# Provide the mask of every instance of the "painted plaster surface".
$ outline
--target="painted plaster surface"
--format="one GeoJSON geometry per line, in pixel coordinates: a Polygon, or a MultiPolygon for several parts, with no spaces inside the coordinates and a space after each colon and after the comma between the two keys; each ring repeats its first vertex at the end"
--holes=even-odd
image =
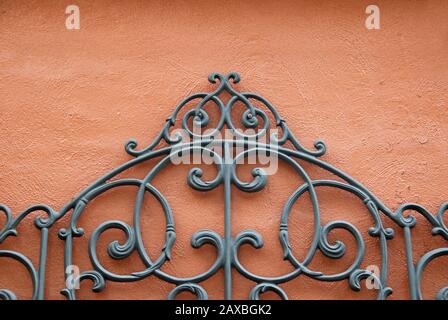
{"type": "MultiPolygon", "coordinates": [[[[366,1],[175,1],[171,2],[127,1],[77,1],[81,14],[81,30],[65,30],[65,1],[0,1],[0,201],[17,213],[32,204],[45,203],[57,210],[95,179],[130,158],[124,151],[124,143],[131,137],[145,145],[154,138],[177,103],[190,93],[211,90],[206,78],[209,73],[236,71],[242,75],[240,90],[260,93],[274,104],[299,139],[309,148],[317,137],[326,140],[328,150],[323,159],[354,176],[394,210],[403,202],[418,202],[433,212],[448,198],[448,90],[448,1],[376,1],[381,10],[381,30],[367,30],[364,25],[366,1]]],[[[172,166],[158,176],[154,184],[165,194],[173,209],[178,236],[172,260],[161,269],[182,276],[193,275],[206,270],[214,260],[215,250],[209,246],[194,250],[190,245],[191,235],[199,229],[207,228],[223,233],[223,189],[219,188],[205,195],[189,188],[186,183],[189,166],[172,166]]],[[[233,234],[245,229],[255,229],[263,235],[265,246],[258,250],[245,246],[239,255],[249,270],[265,275],[280,275],[292,270],[283,260],[278,235],[280,211],[289,194],[301,183],[287,166],[283,166],[262,192],[247,194],[233,190],[233,234]]],[[[372,222],[363,205],[341,192],[323,189],[319,191],[323,221],[344,219],[356,225],[367,239],[366,265],[379,263],[379,248],[377,240],[366,235],[372,222]]],[[[88,235],[102,222],[114,218],[131,223],[135,190],[129,187],[96,200],[80,220],[88,235]]],[[[291,299],[320,299],[373,298],[376,292],[364,289],[359,294],[350,290],[347,281],[327,283],[300,277],[283,286],[291,299]]],[[[174,286],[151,277],[135,283],[108,283],[105,292],[94,294],[86,284],[80,289],[79,298],[142,299],[164,298],[174,286]]],[[[395,299],[409,298],[403,235],[396,227],[397,236],[389,242],[390,285],[395,299]]],[[[162,213],[156,201],[148,198],[142,220],[143,237],[150,256],[156,258],[162,247],[164,223],[162,213]]],[[[59,290],[64,287],[63,244],[54,231],[50,236],[46,297],[62,300],[59,290]]],[[[311,241],[312,221],[310,203],[297,203],[290,227],[294,252],[300,257],[304,256],[311,241]]],[[[31,298],[30,277],[21,265],[7,259],[0,259],[0,285],[15,291],[19,298],[31,298]]],[[[21,224],[18,238],[6,240],[0,247],[22,251],[38,262],[38,233],[30,218],[21,224]]],[[[121,262],[107,258],[106,247],[111,240],[124,240],[123,234],[111,230],[101,239],[101,258],[112,271],[126,273],[142,270],[143,266],[136,254],[121,262]]],[[[448,282],[448,259],[441,258],[429,266],[423,279],[424,295],[432,296],[448,282]]],[[[331,239],[345,239],[348,255],[339,261],[317,256],[310,266],[328,272],[343,270],[353,260],[355,243],[345,232],[336,232],[331,239]]],[[[445,243],[430,236],[430,226],[420,218],[414,233],[414,250],[417,256],[445,243]]],[[[88,237],[75,240],[75,260],[83,270],[90,267],[87,249],[88,237]]],[[[210,298],[223,298],[223,276],[222,271],[204,283],[210,298]]],[[[234,298],[246,298],[254,284],[234,273],[234,298]]],[[[127,174],[142,177],[153,163],[147,163],[127,174]]],[[[323,172],[306,165],[312,177],[324,176],[323,172]]],[[[67,219],[62,219],[54,230],[67,225],[67,219]]]]}

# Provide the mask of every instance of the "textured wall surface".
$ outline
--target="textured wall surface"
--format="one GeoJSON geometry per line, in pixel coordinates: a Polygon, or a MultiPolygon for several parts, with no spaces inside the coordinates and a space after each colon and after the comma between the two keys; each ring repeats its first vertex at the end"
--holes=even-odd
{"type": "MultiPolygon", "coordinates": [[[[448,108],[448,1],[377,1],[381,11],[381,30],[367,30],[364,25],[366,7],[371,1],[176,1],[172,2],[128,1],[77,1],[81,12],[81,30],[65,30],[65,8],[72,1],[0,1],[0,202],[9,205],[15,214],[32,204],[44,202],[57,210],[95,179],[131,158],[124,151],[124,142],[133,137],[144,145],[153,139],[177,103],[192,92],[211,90],[206,78],[210,72],[238,71],[243,77],[238,89],[260,93],[275,105],[297,137],[308,147],[319,137],[326,141],[328,149],[324,159],[358,179],[393,210],[403,202],[417,202],[434,212],[448,197],[448,108]]],[[[185,182],[189,168],[172,167],[157,178],[156,184],[166,196],[174,212],[178,237],[171,260],[162,270],[182,276],[193,275],[211,266],[215,253],[212,247],[190,248],[190,237],[197,229],[208,228],[223,233],[222,187],[204,195],[188,187],[185,182]]],[[[286,199],[299,183],[290,169],[282,166],[279,172],[260,193],[246,194],[236,190],[233,194],[233,233],[246,229],[255,229],[263,235],[266,244],[262,249],[242,248],[241,258],[249,270],[265,275],[280,275],[292,270],[283,259],[277,235],[280,211],[286,199]]],[[[88,236],[101,222],[114,218],[131,222],[135,190],[125,188],[99,198],[84,215],[80,223],[86,230],[86,237],[76,239],[75,262],[86,270],[90,265],[87,250],[88,236]]],[[[373,290],[351,291],[346,281],[326,283],[300,277],[283,286],[292,299],[373,298],[373,290]]],[[[108,283],[105,292],[93,294],[88,285],[82,285],[80,298],[129,299],[163,298],[174,286],[151,277],[136,283],[108,283]]],[[[336,191],[324,190],[320,193],[323,221],[343,218],[355,224],[365,235],[372,222],[365,208],[351,197],[336,191]]],[[[402,231],[395,227],[397,235],[389,244],[391,298],[409,298],[402,231]]],[[[63,242],[57,238],[56,230],[67,225],[67,217],[59,221],[51,234],[46,293],[49,298],[62,299],[59,290],[64,287],[63,260],[63,242]]],[[[163,218],[155,203],[148,199],[142,221],[145,244],[152,257],[157,257],[162,245],[163,218]]],[[[15,262],[0,257],[0,287],[13,289],[20,298],[31,298],[30,280],[26,270],[15,262]]],[[[312,221],[309,205],[304,202],[292,219],[292,243],[297,256],[303,257],[311,240],[312,221]]],[[[38,262],[38,233],[29,217],[19,228],[20,237],[7,239],[0,247],[22,251],[38,262]]],[[[423,280],[424,295],[431,297],[448,282],[448,259],[441,258],[429,266],[423,280]]],[[[136,255],[122,261],[108,260],[105,247],[113,239],[125,239],[122,233],[111,231],[101,239],[103,262],[116,272],[132,272],[144,268],[136,255]]],[[[353,259],[355,242],[341,232],[331,239],[347,238],[348,256],[336,261],[320,256],[310,266],[329,272],[345,269],[353,259]]],[[[420,219],[413,238],[416,257],[444,243],[441,239],[431,237],[429,224],[420,219]]],[[[203,283],[211,298],[223,298],[223,276],[222,272],[203,283]]],[[[234,298],[246,298],[254,283],[234,274],[234,298]]],[[[378,241],[371,238],[367,243],[366,265],[378,263],[378,241]]],[[[150,168],[148,163],[129,174],[140,178],[150,168]]],[[[309,167],[311,176],[321,176],[321,172],[309,167]]]]}

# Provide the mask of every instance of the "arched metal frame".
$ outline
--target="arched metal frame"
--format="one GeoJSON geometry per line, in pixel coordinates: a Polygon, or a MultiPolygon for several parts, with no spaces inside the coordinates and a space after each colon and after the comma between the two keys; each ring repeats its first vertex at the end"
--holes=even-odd
{"type": "MultiPolygon", "coordinates": [[[[432,236],[440,236],[448,241],[448,229],[442,218],[448,207],[448,202],[442,205],[436,215],[417,204],[407,202],[394,211],[390,209],[363,185],[345,173],[319,158],[327,151],[323,141],[316,141],[314,150],[308,150],[297,140],[277,111],[266,99],[254,93],[237,91],[232,85],[241,81],[237,72],[226,75],[214,73],[207,78],[217,88],[210,93],[197,93],[186,98],[179,104],[154,141],[145,148],[138,150],[136,141],[130,140],[124,148],[133,158],[95,181],[57,212],[45,204],[32,206],[14,217],[7,206],[0,204],[0,211],[6,215],[6,223],[0,232],[0,243],[10,236],[17,236],[16,228],[30,213],[43,211],[46,215],[35,218],[35,225],[40,231],[40,259],[37,267],[24,254],[9,250],[0,250],[0,256],[17,260],[25,266],[31,275],[33,299],[44,299],[45,269],[47,261],[48,235],[56,221],[69,214],[70,225],[58,231],[59,238],[65,241],[65,267],[72,265],[73,239],[84,236],[84,230],[78,226],[78,221],[86,207],[93,199],[109,190],[123,186],[136,186],[137,190],[132,225],[116,220],[107,221],[96,228],[90,238],[88,250],[93,270],[82,272],[77,280],[89,279],[93,281],[92,291],[99,292],[105,288],[106,281],[131,282],[153,276],[176,285],[167,297],[172,300],[181,291],[190,291],[200,299],[207,299],[208,295],[201,283],[223,268],[225,277],[225,299],[232,299],[232,269],[256,283],[247,297],[258,300],[263,292],[272,291],[284,299],[288,298],[286,292],[279,286],[301,275],[322,281],[346,281],[355,292],[360,290],[362,280],[369,279],[377,282],[377,299],[386,299],[393,291],[388,285],[388,241],[394,237],[394,229],[383,227],[382,216],[389,218],[397,227],[404,230],[405,245],[410,295],[411,299],[423,299],[420,283],[424,269],[433,259],[448,254],[448,247],[439,248],[426,253],[414,263],[411,232],[416,223],[415,216],[403,214],[407,210],[419,213],[432,225],[432,236]],[[168,165],[175,157],[205,151],[209,154],[217,168],[217,176],[210,181],[203,181],[201,168],[194,168],[189,173],[187,181],[192,188],[204,192],[211,190],[220,185],[224,185],[224,237],[212,230],[200,230],[193,235],[191,243],[194,249],[208,243],[217,249],[217,258],[209,270],[195,276],[184,278],[169,274],[161,270],[164,263],[171,258],[171,250],[175,241],[175,218],[165,197],[151,182],[161,169],[168,165]],[[294,267],[294,271],[277,277],[266,277],[249,272],[238,259],[239,246],[248,244],[258,249],[263,246],[262,236],[256,231],[243,231],[233,237],[231,227],[231,186],[246,192],[257,192],[267,184],[268,176],[262,168],[252,170],[253,181],[247,182],[238,179],[236,168],[240,160],[260,150],[275,155],[294,169],[303,181],[286,202],[279,221],[279,240],[283,248],[284,258],[294,267]],[[359,230],[349,222],[336,220],[322,226],[316,188],[323,186],[341,189],[358,197],[368,210],[373,220],[373,225],[368,231],[369,236],[378,238],[381,251],[381,265],[379,275],[361,267],[365,254],[365,242],[359,230]],[[304,193],[309,196],[313,207],[314,221],[313,239],[308,252],[303,260],[299,261],[292,252],[288,231],[288,220],[293,206],[304,193]],[[140,215],[143,199],[149,192],[162,206],[166,220],[165,243],[158,258],[154,261],[150,258],[143,245],[140,215]],[[136,251],[147,268],[125,275],[115,274],[102,265],[97,255],[97,242],[102,233],[109,229],[119,229],[126,234],[125,244],[114,241],[108,245],[108,254],[115,259],[123,259],[136,251]],[[353,236],[357,244],[357,253],[352,264],[345,271],[335,274],[325,274],[307,267],[318,250],[329,258],[338,259],[345,255],[345,244],[341,241],[330,242],[327,235],[335,229],[344,229],[353,236]],[[117,175],[139,164],[152,159],[160,159],[143,179],[117,179],[117,175]],[[179,135],[173,137],[171,132],[181,111],[193,101],[199,102],[182,117],[182,127],[190,138],[200,138],[199,142],[184,142],[179,135]],[[297,160],[303,161],[323,169],[336,176],[340,180],[313,180],[297,160]],[[236,127],[232,119],[232,109],[237,102],[247,108],[240,119],[244,128],[257,128],[252,138],[236,127]],[[205,109],[205,104],[214,104],[220,110],[220,118],[215,128],[205,134],[193,129],[208,127],[210,116],[205,109]],[[267,143],[261,143],[258,138],[268,136],[271,117],[282,135],[271,134],[267,143]],[[216,139],[215,134],[224,128],[231,129],[236,139],[216,139]],[[243,147],[244,151],[233,156],[234,147],[243,147]],[[225,103],[221,96],[225,92],[230,98],[225,103]],[[210,148],[220,146],[223,151],[219,153],[210,148]],[[261,104],[264,108],[259,107],[254,103],[261,104]]],[[[8,289],[0,289],[0,299],[16,299],[16,295],[8,289]]],[[[69,299],[76,299],[76,289],[64,288],[60,292],[69,299]]],[[[448,287],[443,287],[435,298],[448,299],[448,287]]]]}

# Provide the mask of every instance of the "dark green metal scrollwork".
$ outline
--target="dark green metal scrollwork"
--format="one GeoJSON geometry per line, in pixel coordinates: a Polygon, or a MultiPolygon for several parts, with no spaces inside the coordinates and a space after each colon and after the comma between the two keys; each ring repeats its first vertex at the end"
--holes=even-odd
{"type": "MultiPolygon", "coordinates": [[[[421,280],[424,269],[433,260],[448,254],[448,247],[438,248],[426,253],[414,263],[411,232],[417,221],[413,215],[404,216],[405,211],[413,211],[420,214],[431,224],[433,236],[439,235],[448,241],[448,229],[443,219],[448,207],[448,202],[443,204],[436,215],[432,214],[419,204],[405,203],[395,211],[391,210],[363,185],[342,171],[319,158],[327,151],[323,141],[317,140],[314,144],[314,150],[307,149],[296,138],[272,104],[264,98],[251,92],[240,92],[232,86],[240,81],[240,76],[233,72],[226,75],[213,73],[208,77],[209,82],[216,85],[216,89],[209,93],[196,93],[182,100],[168,119],[154,141],[140,150],[135,139],[126,143],[125,150],[133,158],[98,179],[57,211],[43,204],[30,207],[14,217],[7,206],[0,204],[0,212],[6,216],[6,223],[0,231],[0,243],[9,237],[18,235],[16,228],[30,213],[42,212],[46,215],[35,218],[35,225],[41,232],[40,253],[38,266],[21,253],[9,250],[0,250],[0,258],[14,259],[26,267],[31,277],[32,299],[44,299],[45,281],[49,232],[54,230],[54,223],[68,215],[69,226],[59,230],[58,237],[65,242],[64,264],[66,268],[75,264],[73,260],[73,248],[75,238],[83,237],[85,232],[78,224],[89,203],[102,194],[116,188],[133,186],[136,190],[132,224],[117,220],[107,221],[98,226],[90,236],[88,252],[93,269],[81,272],[74,281],[91,280],[94,293],[104,290],[108,281],[131,282],[153,276],[175,285],[167,297],[172,300],[182,291],[189,291],[199,299],[208,299],[208,294],[201,284],[220,270],[224,270],[224,299],[232,299],[232,272],[237,272],[255,283],[249,294],[249,299],[260,299],[263,293],[270,290],[283,299],[288,299],[288,294],[279,286],[302,275],[320,281],[347,281],[348,286],[355,291],[361,290],[361,280],[369,279],[376,283],[377,299],[386,299],[393,291],[388,285],[388,241],[394,237],[394,229],[384,227],[382,218],[387,218],[404,231],[407,266],[411,299],[422,299],[421,280]],[[199,230],[192,237],[191,244],[196,250],[207,244],[216,248],[217,256],[207,271],[190,277],[179,277],[161,270],[166,261],[173,259],[171,252],[176,239],[175,216],[166,198],[152,183],[160,171],[185,155],[191,155],[205,152],[216,167],[216,176],[208,181],[204,181],[202,168],[192,168],[187,177],[187,184],[195,190],[206,192],[219,186],[224,185],[224,236],[212,230],[199,230]],[[249,271],[238,258],[239,248],[244,245],[250,245],[257,249],[263,247],[263,236],[255,230],[245,230],[234,236],[232,232],[232,187],[245,192],[258,192],[268,184],[268,173],[261,167],[252,169],[252,181],[243,181],[238,177],[237,169],[241,161],[260,152],[275,156],[293,169],[297,176],[295,190],[289,197],[279,217],[279,241],[283,249],[283,257],[294,269],[290,272],[276,277],[262,276],[249,271]],[[337,220],[322,224],[318,197],[316,191],[319,187],[335,188],[356,196],[369,212],[372,225],[367,231],[369,236],[378,239],[381,255],[380,272],[377,274],[363,266],[365,255],[365,240],[358,228],[346,221],[337,220]],[[152,260],[146,250],[142,239],[141,212],[143,201],[148,196],[154,197],[162,207],[165,218],[165,242],[157,259],[152,260]],[[308,197],[312,205],[314,223],[311,244],[304,258],[300,260],[294,255],[290,241],[289,220],[293,207],[302,196],[308,197]],[[133,253],[137,253],[145,267],[129,274],[117,274],[107,269],[101,262],[97,252],[97,243],[102,234],[109,229],[120,230],[125,236],[125,242],[112,241],[108,247],[108,255],[115,260],[125,259],[133,253]],[[353,238],[356,245],[356,254],[351,263],[344,271],[334,274],[326,274],[308,267],[318,252],[331,259],[339,259],[346,254],[346,244],[339,240],[331,242],[328,236],[336,229],[344,230],[353,238]],[[119,179],[118,175],[140,164],[155,159],[156,163],[142,179],[131,178],[119,179]],[[303,162],[319,167],[336,176],[338,180],[313,180],[302,165],[303,162]],[[239,119],[244,129],[253,129],[250,134],[236,127],[233,117],[236,104],[242,104],[245,110],[239,119]],[[205,107],[208,103],[215,105],[220,115],[214,127],[210,129],[210,116],[205,107]],[[186,111],[180,120],[182,130],[192,141],[184,142],[182,136],[172,132],[182,111],[186,111]],[[221,138],[217,135],[224,129],[230,129],[235,139],[221,138]],[[224,93],[231,97],[226,101],[220,97],[224,93]],[[187,110],[190,103],[196,101],[195,106],[187,110]],[[264,142],[260,141],[262,137],[268,138],[264,142]],[[242,148],[242,152],[233,153],[242,148]]],[[[69,299],[76,299],[76,288],[71,286],[62,289],[61,293],[69,299]]],[[[11,290],[0,288],[0,299],[17,299],[11,290]]],[[[448,287],[443,287],[434,299],[448,299],[448,287]]]]}

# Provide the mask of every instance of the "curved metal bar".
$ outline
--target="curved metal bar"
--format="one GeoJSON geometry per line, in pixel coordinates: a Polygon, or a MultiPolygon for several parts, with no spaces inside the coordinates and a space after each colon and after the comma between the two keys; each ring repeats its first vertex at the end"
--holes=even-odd
{"type": "MultiPolygon", "coordinates": [[[[173,157],[180,156],[182,152],[189,151],[191,152],[200,151],[205,151],[212,155],[218,168],[218,173],[215,179],[210,182],[205,182],[201,180],[201,171],[195,168],[190,171],[188,182],[191,185],[200,190],[207,186],[206,190],[212,189],[218,186],[222,180],[222,159],[215,151],[194,145],[187,148],[182,149],[182,151],[162,159],[147,175],[142,181],[143,185],[151,182],[161,169],[168,165],[173,159],[173,157]]],[[[139,224],[141,207],[143,200],[144,192],[144,188],[141,186],[137,195],[136,204],[134,211],[134,223],[137,245],[137,250],[142,260],[148,268],[147,270],[139,273],[134,273],[134,275],[140,276],[146,276],[154,271],[158,271],[157,275],[167,281],[178,283],[180,279],[166,274],[157,269],[159,268],[152,269],[152,262],[144,247],[139,224]]],[[[212,267],[206,272],[190,279],[184,279],[185,282],[195,282],[191,280],[205,279],[213,275],[217,271],[220,260],[218,256],[218,259],[212,267]]],[[[215,240],[206,242],[215,245],[219,249],[219,243],[213,233],[209,232],[206,236],[211,240],[215,240]]],[[[167,239],[166,244],[170,244],[169,250],[174,242],[174,232],[171,236],[172,240],[167,239]]],[[[174,222],[172,221],[167,221],[167,230],[174,222]]],[[[170,256],[166,254],[165,258],[169,258],[170,256]]],[[[200,243],[206,243],[201,240],[200,243]]]]}
{"type": "Polygon", "coordinates": [[[272,291],[279,295],[282,299],[283,300],[288,300],[288,297],[284,290],[278,286],[274,284],[266,283],[261,283],[257,285],[251,290],[251,291],[249,295],[249,299],[254,300],[260,300],[260,295],[268,291],[272,291]]]}
{"type": "MultiPolygon", "coordinates": [[[[74,283],[78,282],[78,284],[87,279],[92,281],[93,282],[92,291],[97,293],[102,291],[105,287],[106,283],[104,277],[99,272],[95,271],[87,271],[82,273],[78,277],[73,279],[74,283]]],[[[74,289],[64,288],[59,292],[63,295],[69,300],[74,300],[77,298],[74,294],[74,289]]]]}
{"type": "Polygon", "coordinates": [[[36,227],[40,229],[45,228],[50,228],[57,218],[57,213],[53,209],[48,206],[43,204],[31,206],[22,212],[14,219],[12,215],[11,211],[6,205],[0,204],[0,211],[3,212],[6,217],[6,223],[4,227],[0,230],[0,243],[2,243],[7,237],[12,236],[17,236],[17,231],[16,229],[22,220],[32,213],[42,211],[46,213],[47,217],[45,218],[41,216],[36,217],[35,222],[36,227]]]}
{"type": "MultiPolygon", "coordinates": [[[[240,233],[236,238],[233,251],[233,260],[236,269],[246,277],[258,282],[266,282],[279,283],[291,280],[299,275],[302,271],[310,275],[318,275],[309,270],[306,266],[313,258],[319,245],[320,231],[320,215],[318,202],[316,194],[310,178],[302,166],[283,153],[272,150],[268,151],[276,155],[292,167],[309,188],[310,201],[313,207],[314,221],[314,231],[313,240],[307,255],[302,264],[296,260],[291,261],[296,270],[284,276],[272,278],[258,276],[253,274],[244,268],[239,261],[237,253],[240,245],[247,243],[253,244],[255,248],[260,248],[262,245],[261,237],[246,233],[240,233]],[[247,240],[253,238],[258,240],[256,242],[247,240]]],[[[260,167],[253,170],[254,181],[249,183],[244,183],[239,180],[236,174],[236,166],[233,165],[232,180],[236,187],[244,191],[250,191],[252,192],[260,190],[266,183],[266,175],[260,167]]],[[[252,148],[237,155],[234,160],[234,164],[238,163],[240,159],[260,150],[267,151],[269,149],[252,148]]]]}
{"type": "MultiPolygon", "coordinates": [[[[31,277],[32,283],[32,299],[38,299],[38,274],[32,262],[25,256],[21,253],[9,250],[0,250],[0,257],[4,257],[13,259],[19,262],[26,267],[31,277]]],[[[11,291],[6,289],[0,289],[0,299],[13,300],[17,298],[15,294],[11,291]]]]}
{"type": "MultiPolygon", "coordinates": [[[[448,255],[448,248],[438,248],[426,253],[426,254],[421,257],[416,266],[416,277],[418,292],[418,299],[422,299],[423,297],[421,290],[421,278],[424,270],[427,265],[433,260],[439,257],[448,255]]],[[[447,295],[448,286],[441,289],[440,290],[437,296],[438,299],[443,300],[447,300],[448,296],[447,295]]]]}
{"type": "Polygon", "coordinates": [[[361,269],[357,269],[350,275],[349,284],[352,290],[357,291],[361,291],[361,281],[365,279],[371,279],[379,287],[378,294],[378,300],[384,300],[394,291],[390,288],[385,286],[381,281],[376,274],[368,270],[361,269]]]}
{"type": "Polygon", "coordinates": [[[197,296],[199,300],[207,300],[208,298],[207,292],[200,286],[194,283],[186,283],[180,285],[176,287],[169,293],[168,298],[170,300],[174,300],[177,295],[182,292],[187,291],[191,292],[197,296]]]}

